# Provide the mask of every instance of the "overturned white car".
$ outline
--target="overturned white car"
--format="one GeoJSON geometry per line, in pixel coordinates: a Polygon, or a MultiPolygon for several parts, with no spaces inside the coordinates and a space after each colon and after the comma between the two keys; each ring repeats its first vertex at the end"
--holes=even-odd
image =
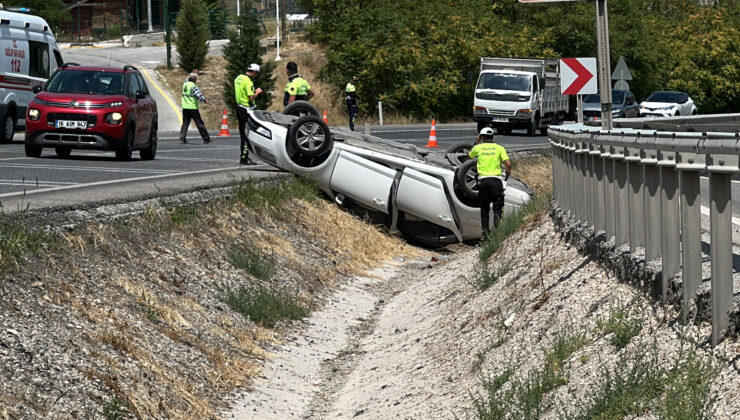
{"type": "MultiPolygon", "coordinates": [[[[473,144],[458,144],[446,153],[420,149],[413,145],[387,140],[337,127],[330,128],[315,113],[315,108],[301,100],[288,106],[285,112],[300,115],[290,115],[250,109],[248,119],[250,146],[250,152],[271,165],[294,173],[318,183],[320,189],[341,206],[367,211],[375,222],[381,222],[389,226],[392,232],[398,232],[411,239],[433,245],[476,239],[481,237],[480,211],[477,202],[477,179],[475,160],[468,160],[466,152],[473,144]]],[[[505,191],[505,214],[517,209],[531,200],[532,192],[525,184],[511,177],[505,191]]]]}

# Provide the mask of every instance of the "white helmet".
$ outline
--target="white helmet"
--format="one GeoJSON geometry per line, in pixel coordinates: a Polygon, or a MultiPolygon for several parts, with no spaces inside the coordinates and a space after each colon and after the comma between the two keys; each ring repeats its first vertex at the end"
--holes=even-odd
{"type": "Polygon", "coordinates": [[[250,71],[260,72],[260,66],[255,63],[249,64],[248,71],[250,71]]]}
{"type": "Polygon", "coordinates": [[[493,137],[494,133],[493,129],[490,127],[485,127],[481,129],[479,133],[480,135],[489,136],[493,137]]]}

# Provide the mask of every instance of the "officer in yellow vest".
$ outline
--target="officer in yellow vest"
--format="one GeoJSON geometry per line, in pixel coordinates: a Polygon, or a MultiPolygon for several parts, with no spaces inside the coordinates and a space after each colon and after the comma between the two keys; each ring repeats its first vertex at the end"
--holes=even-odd
{"type": "Polygon", "coordinates": [[[247,109],[255,109],[256,105],[256,99],[262,92],[262,88],[254,88],[254,81],[260,71],[259,64],[253,63],[249,65],[246,74],[240,74],[234,81],[235,95],[237,116],[241,141],[240,150],[240,163],[250,165],[257,163],[249,159],[249,142],[246,130],[248,116],[247,109]]]}
{"type": "Polygon", "coordinates": [[[183,144],[187,143],[186,137],[191,119],[195,122],[197,128],[205,144],[212,142],[210,136],[206,129],[199,112],[199,101],[207,104],[206,98],[202,94],[196,84],[197,78],[197,73],[190,73],[182,88],[182,113],[183,119],[180,131],[180,143],[183,144]]]}
{"type": "Polygon", "coordinates": [[[291,61],[286,64],[286,72],[288,76],[288,82],[285,89],[284,100],[283,102],[285,107],[296,100],[304,100],[308,101],[315,95],[307,81],[298,74],[298,67],[296,63],[291,61]]]}
{"type": "Polygon", "coordinates": [[[503,146],[493,142],[494,133],[491,127],[483,127],[476,139],[476,143],[469,153],[470,158],[477,158],[477,168],[479,180],[478,185],[478,199],[480,207],[482,230],[485,238],[490,234],[489,221],[490,206],[493,205],[494,220],[494,227],[498,227],[503,215],[504,199],[504,182],[511,174],[512,164],[503,146]],[[505,174],[502,170],[503,164],[505,168],[505,174]]]}
{"type": "Polygon", "coordinates": [[[345,89],[346,95],[346,102],[348,110],[349,118],[349,126],[350,130],[354,131],[354,123],[356,118],[357,112],[357,103],[356,105],[357,96],[355,83],[357,82],[357,77],[353,76],[347,84],[345,89]]]}

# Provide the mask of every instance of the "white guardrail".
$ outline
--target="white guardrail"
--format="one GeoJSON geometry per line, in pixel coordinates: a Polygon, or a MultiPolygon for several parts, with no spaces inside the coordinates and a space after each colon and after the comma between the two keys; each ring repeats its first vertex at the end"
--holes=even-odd
{"type": "Polygon", "coordinates": [[[603,235],[617,247],[628,245],[633,254],[640,248],[644,249],[645,261],[662,260],[662,295],[665,302],[671,277],[681,275],[684,314],[688,311],[690,300],[694,298],[702,281],[700,174],[708,173],[709,181],[711,263],[712,345],[719,343],[730,322],[728,312],[733,304],[733,277],[731,177],[739,171],[740,141],[740,114],[719,115],[653,120],[636,119],[615,121],[615,129],[608,131],[581,124],[549,127],[548,134],[553,150],[554,199],[567,216],[592,228],[595,236],[603,235]]]}

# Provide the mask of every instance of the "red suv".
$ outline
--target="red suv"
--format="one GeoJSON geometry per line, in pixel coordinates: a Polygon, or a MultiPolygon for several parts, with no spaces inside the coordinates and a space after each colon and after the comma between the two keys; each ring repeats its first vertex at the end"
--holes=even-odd
{"type": "Polygon", "coordinates": [[[54,148],[58,157],[68,157],[73,149],[113,150],[119,160],[130,160],[133,150],[139,150],[141,160],[150,160],[155,158],[157,146],[157,128],[158,114],[157,107],[140,72],[134,67],[129,65],[119,68],[82,66],[72,63],[66,63],[53,74],[44,87],[34,87],[35,97],[29,105],[26,115],[25,152],[27,157],[40,157],[43,148],[54,148]]]}

